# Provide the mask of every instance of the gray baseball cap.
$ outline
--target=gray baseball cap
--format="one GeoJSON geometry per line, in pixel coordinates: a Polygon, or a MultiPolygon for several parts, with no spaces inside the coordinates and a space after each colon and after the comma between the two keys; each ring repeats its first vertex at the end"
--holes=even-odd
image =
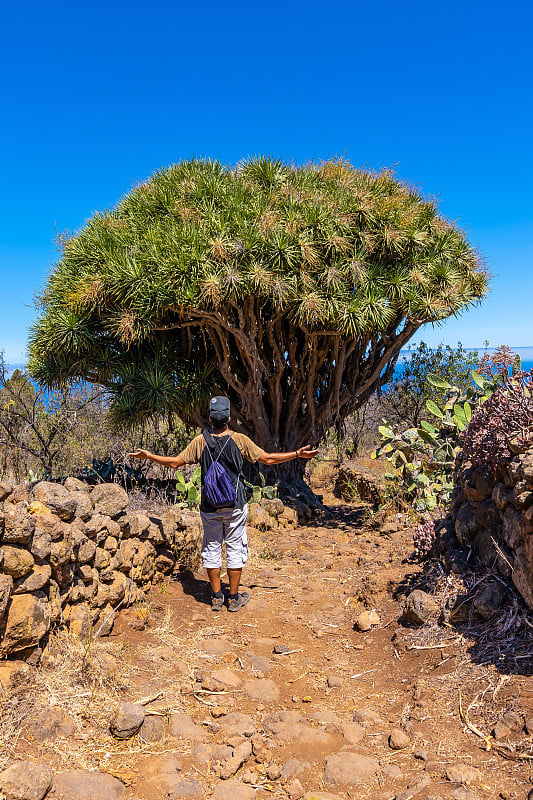
{"type": "Polygon", "coordinates": [[[228,398],[224,396],[217,396],[210,399],[209,411],[211,419],[215,421],[227,421],[230,416],[230,402],[228,398]]]}

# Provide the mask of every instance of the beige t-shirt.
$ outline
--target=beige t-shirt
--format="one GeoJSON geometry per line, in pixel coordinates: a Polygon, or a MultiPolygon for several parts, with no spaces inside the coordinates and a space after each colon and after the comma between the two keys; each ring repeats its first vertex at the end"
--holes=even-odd
{"type": "MultiPolygon", "coordinates": [[[[245,459],[253,463],[257,462],[261,456],[266,452],[258,446],[248,437],[242,433],[227,431],[222,434],[211,434],[214,436],[227,436],[230,432],[234,441],[245,459]]],[[[205,440],[202,433],[193,439],[184,450],[177,456],[184,460],[186,464],[192,464],[198,462],[205,447],[205,440]]]]}

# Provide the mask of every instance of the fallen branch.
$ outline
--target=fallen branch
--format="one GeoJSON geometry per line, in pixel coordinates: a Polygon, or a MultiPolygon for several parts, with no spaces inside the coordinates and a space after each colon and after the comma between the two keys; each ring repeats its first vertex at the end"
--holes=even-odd
{"type": "Polygon", "coordinates": [[[518,753],[512,750],[506,745],[497,743],[488,735],[483,733],[481,730],[471,723],[468,717],[468,713],[476,703],[480,693],[477,694],[472,702],[465,711],[463,710],[461,689],[459,691],[459,711],[461,719],[468,729],[484,741],[486,752],[493,751],[502,757],[508,760],[519,761],[533,761],[533,754],[523,753],[518,753]]]}

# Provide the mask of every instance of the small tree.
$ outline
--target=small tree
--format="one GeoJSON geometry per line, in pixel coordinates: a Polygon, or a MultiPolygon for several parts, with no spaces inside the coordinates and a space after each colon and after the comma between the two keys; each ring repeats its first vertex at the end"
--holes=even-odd
{"type": "MultiPolygon", "coordinates": [[[[293,450],[306,443],[317,444],[328,429],[347,417],[392,376],[399,352],[424,322],[438,322],[484,298],[488,277],[462,231],[439,215],[435,202],[397,180],[391,172],[363,172],[340,160],[295,168],[269,158],[256,158],[230,169],[211,161],[187,161],[160,171],[125,197],[113,211],[95,214],[82,231],[65,243],[62,256],[40,298],[41,315],[31,334],[30,347],[32,373],[46,387],[81,378],[105,385],[112,395],[115,421],[127,424],[159,414],[177,414],[188,423],[204,425],[206,401],[210,391],[223,391],[231,398],[233,424],[268,450],[293,450]]],[[[294,479],[302,464],[290,461],[282,470],[294,479]]]]}

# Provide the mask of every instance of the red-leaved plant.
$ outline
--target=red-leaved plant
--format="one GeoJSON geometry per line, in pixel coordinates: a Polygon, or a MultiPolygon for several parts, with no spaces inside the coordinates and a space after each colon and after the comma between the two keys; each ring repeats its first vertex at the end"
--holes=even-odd
{"type": "Polygon", "coordinates": [[[533,369],[529,372],[521,371],[507,378],[504,384],[493,393],[491,397],[475,410],[468,426],[461,434],[459,441],[462,447],[461,460],[469,460],[475,465],[504,466],[510,461],[515,453],[523,452],[533,441],[533,369]]]}

